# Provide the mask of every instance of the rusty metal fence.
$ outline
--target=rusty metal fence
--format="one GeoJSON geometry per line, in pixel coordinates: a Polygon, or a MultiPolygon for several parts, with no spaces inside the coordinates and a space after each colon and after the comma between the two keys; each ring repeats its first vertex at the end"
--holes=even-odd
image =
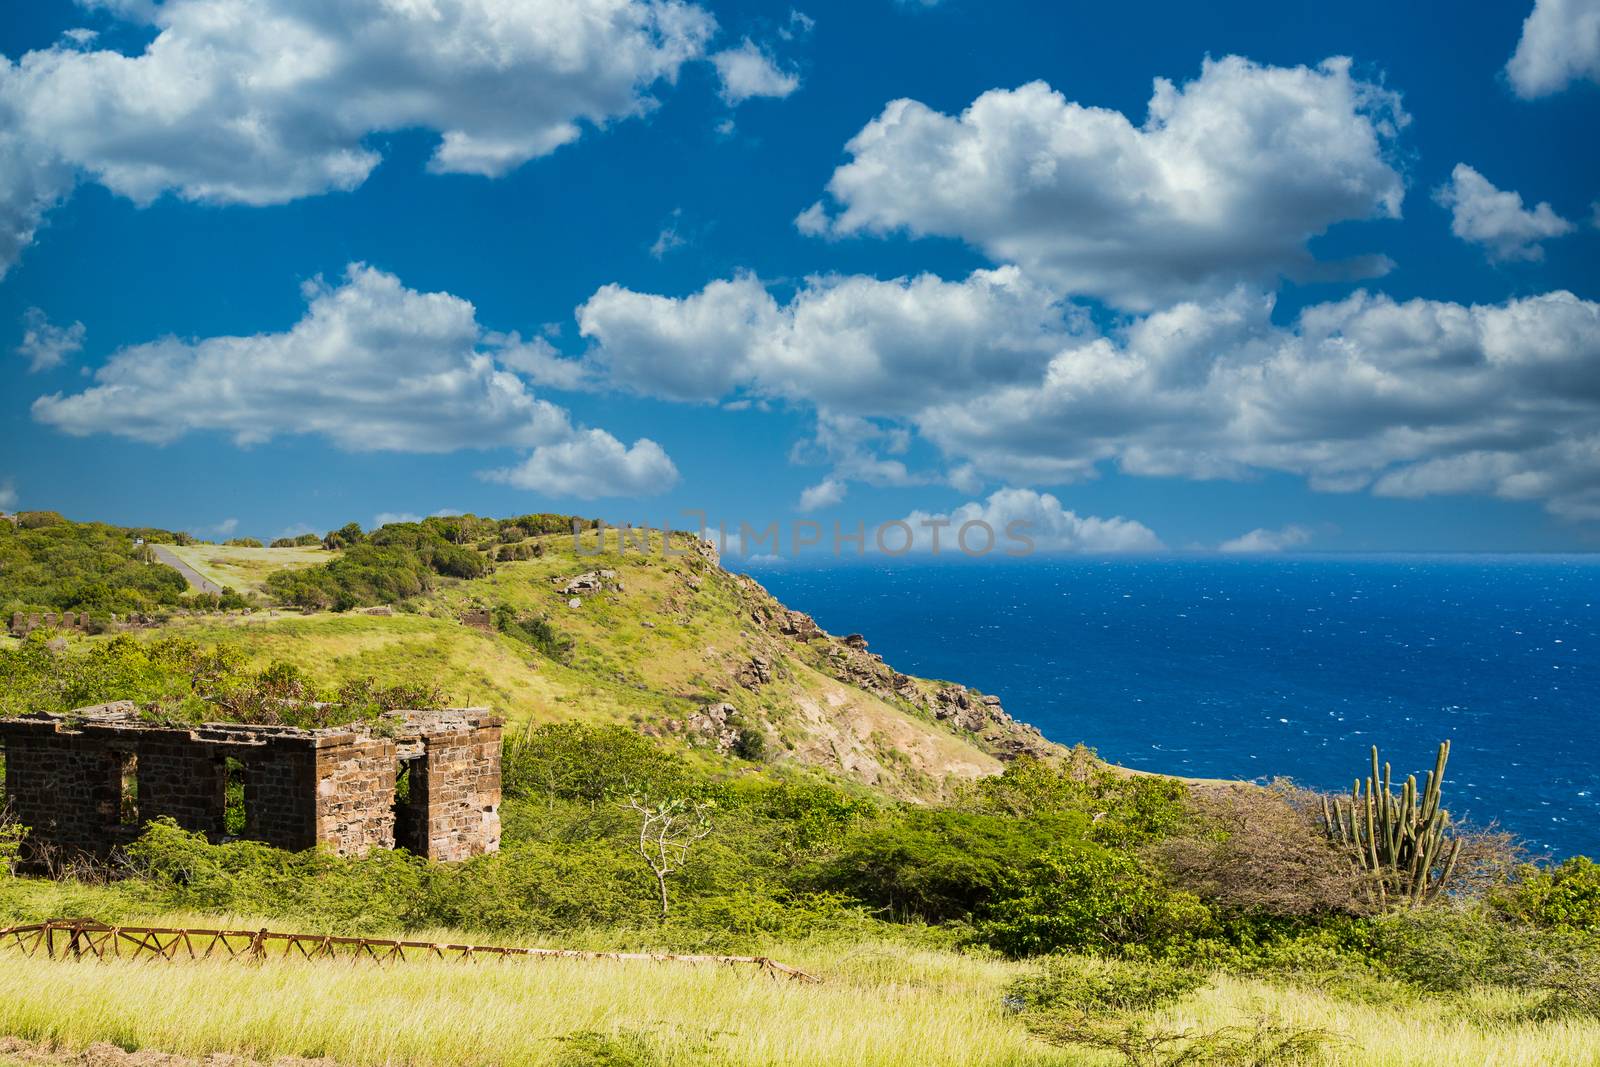
{"type": "Polygon", "coordinates": [[[108,925],[91,919],[61,919],[45,922],[0,928],[0,946],[16,949],[27,955],[58,959],[123,959],[178,960],[227,959],[262,961],[273,959],[339,960],[384,962],[429,959],[475,962],[481,959],[552,958],[735,965],[751,965],[773,976],[817,983],[816,977],[767,957],[749,956],[624,952],[471,945],[328,935],[253,931],[108,925]]]}

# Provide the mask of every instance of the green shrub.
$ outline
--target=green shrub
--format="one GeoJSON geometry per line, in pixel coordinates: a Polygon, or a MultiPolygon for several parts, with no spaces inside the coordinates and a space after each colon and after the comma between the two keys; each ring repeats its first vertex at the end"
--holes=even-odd
{"type": "Polygon", "coordinates": [[[1070,950],[1107,953],[1130,952],[1159,956],[1180,953],[1184,942],[1203,936],[1215,928],[1213,918],[1204,905],[1190,894],[1166,890],[1131,855],[1086,841],[1061,843],[1042,854],[1006,884],[978,926],[979,934],[991,945],[1010,956],[1025,956],[1070,950]]]}
{"type": "Polygon", "coordinates": [[[684,791],[691,779],[681,758],[620,725],[596,727],[570,722],[535,727],[530,724],[508,736],[503,744],[502,765],[503,788],[508,795],[579,800],[593,805],[643,792],[659,795],[684,791]]]}
{"type": "Polygon", "coordinates": [[[1149,1011],[1173,1003],[1206,985],[1206,977],[1200,972],[1167,964],[1078,957],[1049,958],[1034,972],[1014,982],[1007,990],[1008,1003],[1019,1010],[1066,1012],[1093,1014],[1149,1011]]]}
{"type": "Polygon", "coordinates": [[[1514,884],[1493,896],[1494,904],[1502,913],[1527,923],[1559,931],[1600,934],[1600,865],[1586,856],[1574,856],[1553,868],[1525,867],[1514,884]]]}
{"type": "Polygon", "coordinates": [[[992,814],[933,808],[925,811],[897,811],[853,836],[821,868],[816,877],[819,888],[843,891],[896,918],[936,923],[984,914],[999,897],[1011,892],[1025,865],[1040,858],[1064,836],[1081,836],[1087,829],[1087,820],[1042,819],[1018,820],[992,814]]]}
{"type": "Polygon", "coordinates": [[[233,547],[260,548],[264,547],[262,542],[258,539],[247,537],[241,538],[233,538],[224,542],[225,546],[233,547]]]}
{"type": "Polygon", "coordinates": [[[563,663],[570,663],[575,647],[575,642],[552,625],[545,615],[522,615],[505,605],[498,605],[494,612],[495,625],[500,632],[534,648],[549,657],[563,663]]]}
{"type": "Polygon", "coordinates": [[[1590,936],[1536,928],[1502,919],[1487,907],[1430,907],[1394,913],[1370,922],[1368,953],[1383,970],[1423,991],[1456,993],[1484,984],[1535,991],[1566,987],[1579,980],[1593,983],[1600,970],[1600,943],[1590,936]]]}

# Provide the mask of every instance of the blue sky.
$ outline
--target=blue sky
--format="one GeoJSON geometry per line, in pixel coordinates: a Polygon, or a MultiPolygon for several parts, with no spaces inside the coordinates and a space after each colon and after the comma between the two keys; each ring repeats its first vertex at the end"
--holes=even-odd
{"type": "Polygon", "coordinates": [[[1592,550],[1600,536],[1600,3],[1462,4],[1447,19],[1418,5],[921,3],[673,4],[651,0],[435,0],[431,7],[299,0],[14,4],[0,28],[0,258],[10,266],[0,283],[0,505],[54,508],[76,517],[260,536],[449,509],[499,515],[551,509],[655,523],[693,508],[730,521],[878,522],[921,514],[1037,521],[1044,546],[1060,550],[1592,550]]]}

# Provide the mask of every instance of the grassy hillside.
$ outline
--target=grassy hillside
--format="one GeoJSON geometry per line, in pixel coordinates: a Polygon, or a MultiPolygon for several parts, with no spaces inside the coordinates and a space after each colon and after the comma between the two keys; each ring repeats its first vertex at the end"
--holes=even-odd
{"type": "MultiPolygon", "coordinates": [[[[391,607],[305,614],[285,608],[238,616],[200,616],[175,620],[164,632],[235,649],[249,662],[291,661],[331,685],[370,675],[390,684],[436,683],[452,703],[489,706],[514,721],[547,722],[567,719],[625,723],[648,733],[677,734],[706,749],[727,751],[733,731],[759,736],[764,761],[824,767],[899,795],[937,795],[951,778],[968,779],[999,770],[999,754],[1049,747],[1034,732],[994,717],[974,692],[963,725],[960,716],[939,717],[938,684],[899,676],[865,652],[818,631],[809,640],[781,632],[788,613],[754,582],[723,570],[714,560],[679,543],[676,555],[619,553],[613,538],[603,552],[590,532],[580,553],[570,534],[544,534],[499,545],[530,558],[495,563],[493,572],[478,578],[434,577],[432,588],[391,607]],[[599,588],[576,595],[562,592],[572,578],[604,571],[599,588]],[[517,637],[517,620],[534,623],[546,634],[542,647],[517,637]],[[706,708],[727,704],[732,727],[704,721],[706,708]],[[487,612],[489,628],[462,624],[463,616],[487,612]]],[[[182,549],[186,559],[213,579],[262,590],[273,574],[323,565],[338,554],[315,549],[256,549],[203,545],[182,549]]]]}

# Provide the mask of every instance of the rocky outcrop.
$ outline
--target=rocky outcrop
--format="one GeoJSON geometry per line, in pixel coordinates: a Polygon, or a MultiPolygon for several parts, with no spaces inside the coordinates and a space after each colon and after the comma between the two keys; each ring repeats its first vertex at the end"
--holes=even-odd
{"type": "MultiPolygon", "coordinates": [[[[998,697],[955,685],[930,686],[893,669],[877,654],[870,652],[867,639],[857,632],[836,639],[820,628],[810,616],[784,607],[758,583],[746,576],[735,576],[750,619],[773,634],[821,650],[821,666],[830,676],[885,700],[917,709],[953,729],[969,736],[992,755],[1008,760],[1024,755],[1045,756],[1061,751],[1060,747],[1047,740],[1034,726],[1016,720],[1005,711],[998,697]]],[[[737,674],[741,684],[750,685],[745,679],[750,668],[746,667],[737,674]]]]}
{"type": "MultiPolygon", "coordinates": [[[[567,597],[584,597],[608,590],[618,590],[622,588],[614,570],[601,570],[582,573],[565,581],[558,590],[561,595],[567,597]]],[[[560,582],[562,579],[557,578],[553,581],[560,582]]]]}
{"type": "Polygon", "coordinates": [[[667,719],[659,729],[647,728],[643,731],[648,735],[666,734],[683,737],[691,743],[712,747],[720,754],[726,754],[735,750],[742,739],[742,730],[734,724],[738,711],[732,703],[719,702],[707,705],[686,719],[667,719]]]}
{"type": "Polygon", "coordinates": [[[747,688],[754,689],[772,682],[773,678],[772,662],[766,657],[761,655],[755,655],[735,673],[737,683],[747,688]]]}

